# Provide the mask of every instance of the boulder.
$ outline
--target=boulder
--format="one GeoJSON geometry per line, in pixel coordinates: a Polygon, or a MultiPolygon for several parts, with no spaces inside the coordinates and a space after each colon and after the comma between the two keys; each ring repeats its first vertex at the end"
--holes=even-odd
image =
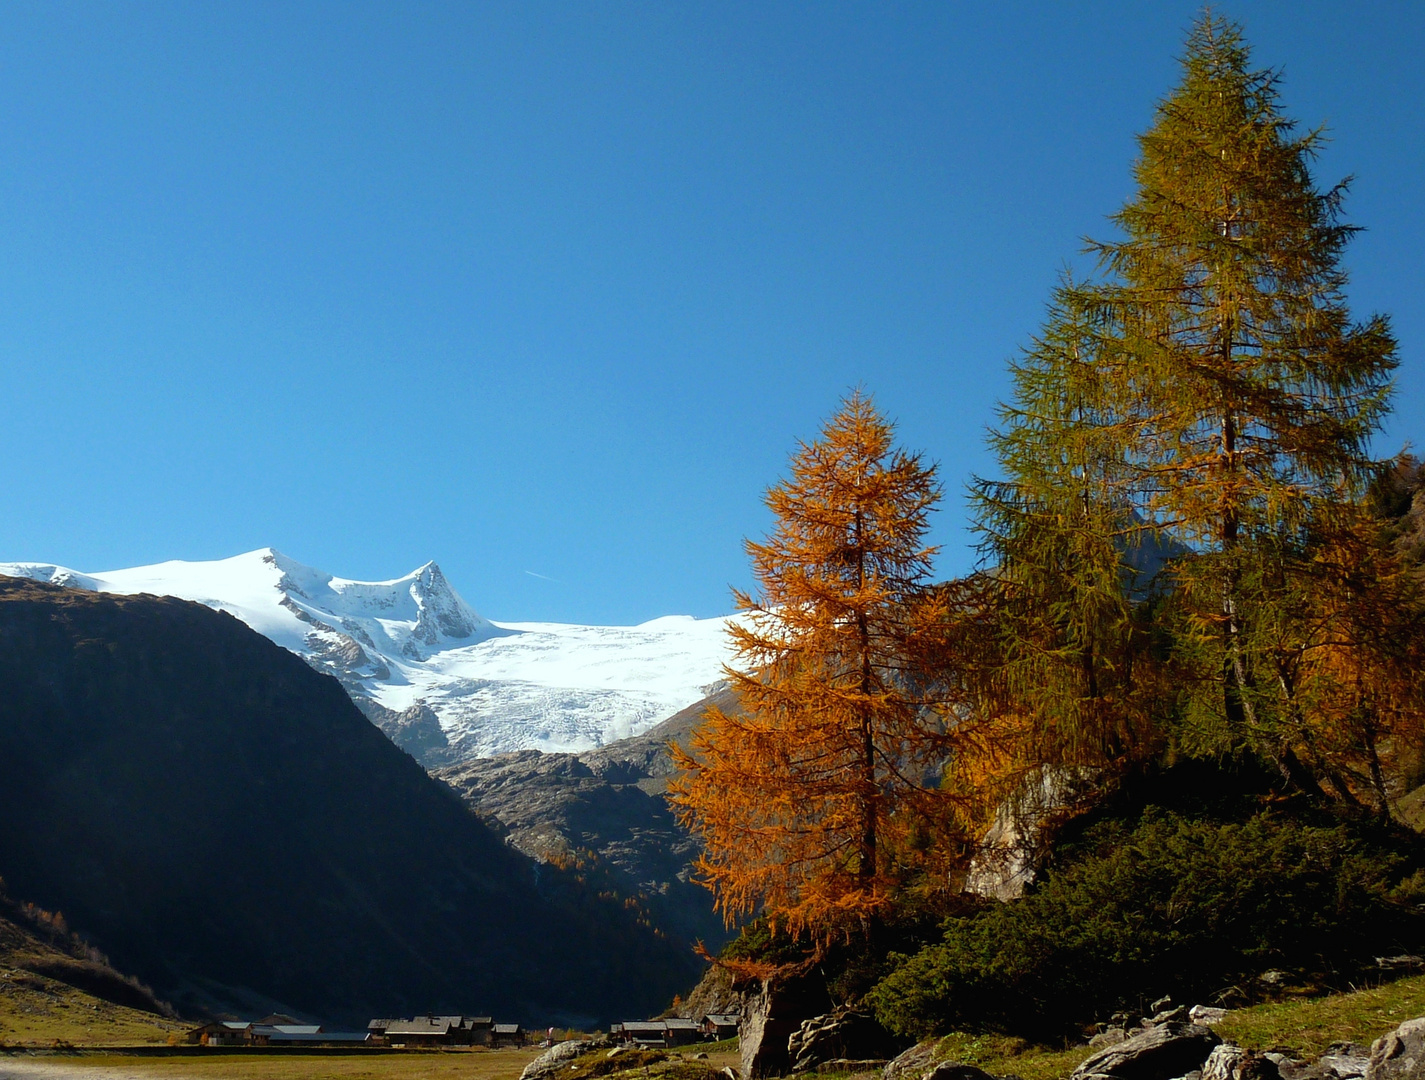
{"type": "Polygon", "coordinates": [[[936,1065],[936,1055],[939,1044],[939,1039],[929,1039],[907,1049],[890,1061],[883,1070],[883,1080],[919,1080],[936,1065]]]}
{"type": "Polygon", "coordinates": [[[760,979],[736,987],[740,995],[742,1019],[740,1027],[740,1073],[743,1080],[757,1080],[761,1077],[785,1075],[792,1068],[788,1048],[790,1037],[800,1029],[802,1023],[825,1008],[827,997],[824,984],[815,979],[804,977],[760,979]]]}
{"type": "Polygon", "coordinates": [[[557,1072],[574,1059],[594,1049],[594,1043],[582,1040],[568,1040],[556,1044],[528,1064],[520,1075],[520,1080],[539,1080],[557,1072]]]}
{"type": "Polygon", "coordinates": [[[1180,1023],[1166,1023],[1151,1027],[1116,1044],[1099,1050],[1081,1063],[1071,1076],[1071,1080],[1086,1080],[1091,1077],[1103,1077],[1115,1080],[1170,1080],[1202,1067],[1212,1051],[1221,1041],[1210,1029],[1200,1025],[1180,1023]]]}
{"type": "Polygon", "coordinates": [[[1376,957],[1376,964],[1381,970],[1393,972],[1419,971],[1425,968],[1425,958],[1411,954],[1405,954],[1388,957],[1376,957]]]}
{"type": "Polygon", "coordinates": [[[787,1049],[793,1072],[804,1072],[834,1060],[885,1060],[893,1056],[899,1048],[891,1034],[871,1015],[849,1006],[839,1006],[830,1012],[806,1020],[789,1036],[787,1049]]]}
{"type": "Polygon", "coordinates": [[[1365,1080],[1425,1080],[1425,1017],[1405,1021],[1394,1031],[1376,1040],[1371,1047],[1365,1080]]]}
{"type": "Polygon", "coordinates": [[[1264,1055],[1250,1051],[1231,1043],[1223,1043],[1214,1047],[1201,1068],[1201,1080],[1281,1080],[1278,1066],[1275,1061],[1264,1055]]]}
{"type": "Polygon", "coordinates": [[[1352,1080],[1365,1076],[1370,1060],[1370,1050],[1360,1044],[1351,1042],[1333,1043],[1318,1061],[1319,1065],[1330,1070],[1338,1080],[1352,1080]]]}
{"type": "Polygon", "coordinates": [[[1227,1010],[1223,1008],[1212,1007],[1199,1004],[1191,1007],[1188,1014],[1189,1018],[1195,1024],[1210,1025],[1220,1022],[1227,1015],[1227,1010]]]}

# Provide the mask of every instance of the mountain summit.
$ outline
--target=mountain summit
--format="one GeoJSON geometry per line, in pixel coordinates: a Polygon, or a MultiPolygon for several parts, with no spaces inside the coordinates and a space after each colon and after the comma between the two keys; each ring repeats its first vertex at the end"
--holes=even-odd
{"type": "Polygon", "coordinates": [[[720,678],[728,655],[725,618],[665,617],[634,627],[604,627],[543,623],[495,623],[484,618],[461,597],[434,561],[389,582],[364,582],[337,577],[305,565],[269,547],[222,560],[169,563],[89,574],[45,563],[0,563],[0,574],[101,592],[174,596],[228,612],[274,642],[303,657],[315,669],[336,676],[369,718],[427,765],[445,764],[494,753],[526,749],[578,752],[641,732],[703,697],[720,678]]]}

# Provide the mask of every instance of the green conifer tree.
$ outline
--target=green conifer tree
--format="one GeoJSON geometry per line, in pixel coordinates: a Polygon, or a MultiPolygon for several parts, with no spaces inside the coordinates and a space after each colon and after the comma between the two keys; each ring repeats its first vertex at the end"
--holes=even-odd
{"type": "Polygon", "coordinates": [[[1251,752],[1275,763],[1294,785],[1318,793],[1346,742],[1323,730],[1322,708],[1338,720],[1344,698],[1330,687],[1354,677],[1334,634],[1346,625],[1338,613],[1363,610],[1359,583],[1391,574],[1350,564],[1380,550],[1362,542],[1362,493],[1373,469],[1368,446],[1386,411],[1396,347],[1385,317],[1354,323],[1348,310],[1341,257],[1354,229],[1340,220],[1345,183],[1320,191],[1309,169],[1323,141],[1319,130],[1300,135],[1278,107],[1278,73],[1254,69],[1239,27],[1207,14],[1188,37],[1181,84],[1159,106],[1135,167],[1137,194],[1113,219],[1123,238],[1090,246],[1102,259],[1100,280],[1061,287],[1042,338],[1015,370],[1015,398],[994,441],[1008,479],[976,485],[979,519],[997,569],[994,588],[1005,659],[1002,686],[1061,759],[1085,745],[1107,760],[1166,731],[1187,751],[1208,754],[1251,752]],[[1153,601],[1132,569],[1147,534],[1170,558],[1153,601]],[[1154,634],[1170,641],[1171,672],[1149,662],[1154,634]],[[1149,672],[1176,688],[1169,701],[1149,686],[1149,672]]]}

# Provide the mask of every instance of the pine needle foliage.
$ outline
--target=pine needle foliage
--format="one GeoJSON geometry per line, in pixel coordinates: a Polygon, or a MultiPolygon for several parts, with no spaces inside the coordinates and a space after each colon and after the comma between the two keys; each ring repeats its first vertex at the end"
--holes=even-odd
{"type": "Polygon", "coordinates": [[[739,664],[726,670],[744,711],[710,710],[687,752],[673,751],[682,774],[672,783],[672,798],[680,819],[705,845],[696,868],[728,921],[760,912],[777,931],[824,940],[853,933],[885,905],[926,851],[924,815],[935,811],[936,767],[945,737],[939,695],[924,657],[940,620],[935,594],[926,583],[935,549],[923,542],[929,517],[940,494],[934,467],[894,447],[893,428],[859,390],[847,398],[816,441],[801,445],[791,460],[790,476],[766,493],[776,524],[766,540],[746,543],[760,593],[734,593],[744,618],[731,629],[739,664]]]}
{"type": "MultiPolygon", "coordinates": [[[[1355,229],[1340,219],[1346,183],[1319,190],[1310,171],[1323,133],[1300,133],[1279,108],[1279,73],[1254,68],[1240,28],[1208,13],[1189,33],[1179,86],[1157,107],[1155,123],[1140,139],[1136,194],[1113,219],[1122,238],[1090,245],[1101,259],[1098,278],[1060,286],[1040,338],[1014,368],[1015,394],[993,439],[1006,479],[976,482],[974,496],[986,554],[996,567],[984,601],[996,610],[1003,663],[984,690],[999,709],[1027,715],[1028,755],[1050,761],[1124,763],[1157,751],[1165,741],[1200,756],[1253,754],[1275,763],[1289,784],[1313,794],[1385,801],[1377,750],[1419,713],[1419,696],[1398,678],[1375,682],[1408,647],[1381,634],[1383,611],[1412,611],[1406,586],[1362,500],[1375,469],[1368,448],[1388,409],[1396,346],[1385,317],[1351,320],[1341,257],[1355,229]]],[[[1394,616],[1387,623],[1408,637],[1414,630],[1394,616]]]]}

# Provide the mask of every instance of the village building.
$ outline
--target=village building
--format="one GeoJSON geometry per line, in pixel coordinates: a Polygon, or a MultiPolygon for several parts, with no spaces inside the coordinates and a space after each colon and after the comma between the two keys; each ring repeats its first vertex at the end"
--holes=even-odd
{"type": "Polygon", "coordinates": [[[188,1041],[207,1046],[230,1046],[246,1044],[249,1040],[249,1031],[252,1026],[251,1022],[233,1021],[215,1021],[203,1025],[189,1032],[188,1041]]]}
{"type": "Polygon", "coordinates": [[[735,1013],[721,1013],[717,1014],[708,1014],[704,1016],[702,1025],[704,1034],[708,1037],[715,1040],[722,1040],[736,1037],[739,1033],[740,1015],[735,1013]]]}
{"type": "MultiPolygon", "coordinates": [[[[345,1045],[365,1043],[369,1037],[369,1032],[326,1031],[321,1025],[307,1025],[283,1022],[277,1023],[238,1021],[216,1021],[202,1026],[189,1033],[189,1041],[212,1047],[226,1046],[345,1045]]],[[[291,1017],[279,1016],[274,1018],[286,1022],[291,1017]]]]}
{"type": "Polygon", "coordinates": [[[702,1026],[701,1022],[693,1019],[669,1018],[663,1022],[665,1029],[665,1041],[667,1046],[684,1046],[700,1041],[703,1037],[702,1026]]]}
{"type": "Polygon", "coordinates": [[[520,1046],[525,1044],[525,1032],[519,1024],[493,1024],[491,1032],[491,1045],[496,1047],[503,1046],[520,1046]]]}
{"type": "Polygon", "coordinates": [[[641,1047],[665,1047],[669,1045],[667,1028],[664,1021],[629,1021],[614,1026],[614,1034],[626,1043],[631,1043],[641,1047]]]}

